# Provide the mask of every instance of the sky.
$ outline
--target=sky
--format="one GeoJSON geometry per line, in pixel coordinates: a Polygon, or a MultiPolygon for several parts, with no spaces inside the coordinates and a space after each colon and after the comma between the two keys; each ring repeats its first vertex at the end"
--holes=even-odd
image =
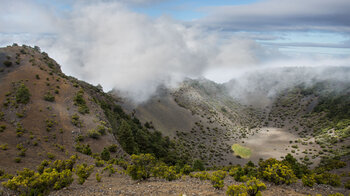
{"type": "Polygon", "coordinates": [[[137,101],[144,101],[155,92],[159,85],[175,86],[185,78],[189,77],[193,78],[204,77],[221,83],[226,82],[247,70],[260,69],[266,67],[301,66],[350,66],[350,1],[346,0],[195,0],[37,0],[0,0],[0,46],[10,45],[15,42],[19,44],[38,45],[59,63],[65,73],[94,84],[100,84],[107,90],[116,89],[127,96],[133,97],[137,101]]]}

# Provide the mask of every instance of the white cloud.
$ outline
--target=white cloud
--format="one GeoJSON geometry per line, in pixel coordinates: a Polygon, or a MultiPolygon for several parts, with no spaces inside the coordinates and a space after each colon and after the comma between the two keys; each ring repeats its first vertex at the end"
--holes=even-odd
{"type": "MultiPolygon", "coordinates": [[[[90,3],[78,3],[74,5],[71,12],[63,17],[56,18],[54,37],[41,37],[42,35],[29,34],[24,37],[20,34],[9,39],[9,35],[1,37],[0,44],[9,40],[34,45],[39,45],[60,63],[64,71],[79,78],[96,84],[100,83],[107,89],[115,88],[139,101],[145,100],[154,93],[159,85],[165,85],[172,86],[186,77],[197,77],[202,76],[204,71],[211,67],[230,66],[249,66],[259,61],[258,55],[265,53],[263,49],[254,41],[235,38],[222,39],[216,32],[209,32],[195,26],[187,26],[170,18],[162,17],[155,19],[131,11],[122,4],[113,1],[90,3]]],[[[44,10],[42,14],[48,14],[44,10]]]]}
{"type": "MultiPolygon", "coordinates": [[[[18,2],[5,4],[17,7],[21,7],[24,14],[17,16],[23,20],[11,17],[5,20],[6,14],[2,13],[1,18],[3,23],[0,29],[0,44],[4,45],[16,42],[31,45],[38,45],[61,64],[64,72],[94,84],[100,83],[107,90],[114,88],[138,101],[144,101],[155,92],[159,85],[173,86],[186,77],[200,77],[216,70],[231,70],[224,73],[235,73],[239,69],[265,65],[272,59],[276,59],[282,56],[277,50],[268,49],[263,47],[251,39],[226,35],[216,32],[204,30],[200,27],[194,25],[190,26],[166,17],[162,17],[155,19],[132,11],[123,4],[115,1],[96,1],[92,3],[77,2],[68,10],[61,11],[29,1],[15,1],[18,2]],[[33,9],[37,14],[32,14],[33,9]],[[13,29],[8,31],[2,29],[13,29]]],[[[217,71],[215,77],[220,79],[224,77],[217,71]]],[[[15,15],[16,8],[9,13],[15,15]]]]}

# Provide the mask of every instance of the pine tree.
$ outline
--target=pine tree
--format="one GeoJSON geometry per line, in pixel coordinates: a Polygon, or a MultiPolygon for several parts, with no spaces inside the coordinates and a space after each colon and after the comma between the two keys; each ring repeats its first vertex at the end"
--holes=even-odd
{"type": "Polygon", "coordinates": [[[134,139],[130,125],[124,120],[122,120],[117,133],[119,142],[125,151],[130,154],[136,154],[137,152],[137,145],[134,139]]]}

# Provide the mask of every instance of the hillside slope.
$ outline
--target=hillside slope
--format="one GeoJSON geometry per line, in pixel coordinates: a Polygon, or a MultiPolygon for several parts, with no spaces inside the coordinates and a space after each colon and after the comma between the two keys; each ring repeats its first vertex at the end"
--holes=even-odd
{"type": "Polygon", "coordinates": [[[119,145],[114,136],[108,131],[111,127],[102,109],[93,101],[93,97],[84,92],[83,88],[72,79],[63,75],[58,64],[47,56],[46,54],[28,47],[14,46],[0,49],[1,68],[0,77],[0,112],[1,116],[0,123],[4,128],[1,132],[0,142],[2,146],[6,146],[7,150],[1,150],[0,157],[1,161],[0,166],[10,172],[15,171],[25,166],[31,168],[39,164],[43,159],[47,159],[48,153],[54,154],[56,158],[62,159],[70,156],[76,153],[75,146],[79,143],[89,145],[93,153],[98,153],[102,151],[104,147],[114,144],[119,145]],[[87,136],[91,130],[96,130],[98,129],[104,132],[98,140],[87,136]],[[79,96],[82,101],[87,103],[82,106],[76,103],[79,96]],[[77,142],[79,137],[84,138],[84,142],[77,142]],[[10,62],[8,66],[3,64],[4,61],[10,62]],[[84,111],[80,111],[82,107],[86,107],[84,111]],[[19,162],[15,164],[15,158],[19,162]]]}

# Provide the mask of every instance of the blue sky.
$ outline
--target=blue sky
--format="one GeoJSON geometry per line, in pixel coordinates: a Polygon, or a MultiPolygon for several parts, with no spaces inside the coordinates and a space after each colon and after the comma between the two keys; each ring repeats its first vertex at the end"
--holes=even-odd
{"type": "MultiPolygon", "coordinates": [[[[350,44],[345,45],[342,47],[331,47],[336,45],[340,45],[350,40],[349,34],[342,32],[334,32],[327,30],[312,30],[314,29],[300,31],[291,29],[287,31],[249,31],[251,30],[246,31],[253,34],[274,35],[279,38],[272,40],[255,40],[263,45],[273,47],[279,47],[280,52],[293,53],[308,53],[315,54],[346,55],[350,54],[350,44]],[[288,43],[293,43],[289,47],[288,43]]],[[[132,6],[134,11],[145,14],[155,18],[165,15],[178,20],[195,23],[196,21],[209,16],[211,15],[207,12],[210,7],[240,6],[245,5],[253,5],[257,3],[257,0],[220,0],[222,1],[214,0],[199,0],[195,1],[177,0],[163,1],[155,4],[144,6],[132,6]]],[[[242,29],[233,31],[231,32],[233,33],[245,31],[243,27],[242,29]]]]}
{"type": "Polygon", "coordinates": [[[214,6],[238,5],[254,3],[257,0],[223,0],[219,1],[211,0],[199,0],[193,1],[179,0],[167,1],[160,2],[156,4],[145,6],[135,6],[133,9],[138,12],[146,14],[153,17],[158,17],[162,15],[168,15],[176,19],[181,20],[188,21],[192,21],[200,18],[206,16],[206,12],[202,9],[207,7],[214,6]]]}

